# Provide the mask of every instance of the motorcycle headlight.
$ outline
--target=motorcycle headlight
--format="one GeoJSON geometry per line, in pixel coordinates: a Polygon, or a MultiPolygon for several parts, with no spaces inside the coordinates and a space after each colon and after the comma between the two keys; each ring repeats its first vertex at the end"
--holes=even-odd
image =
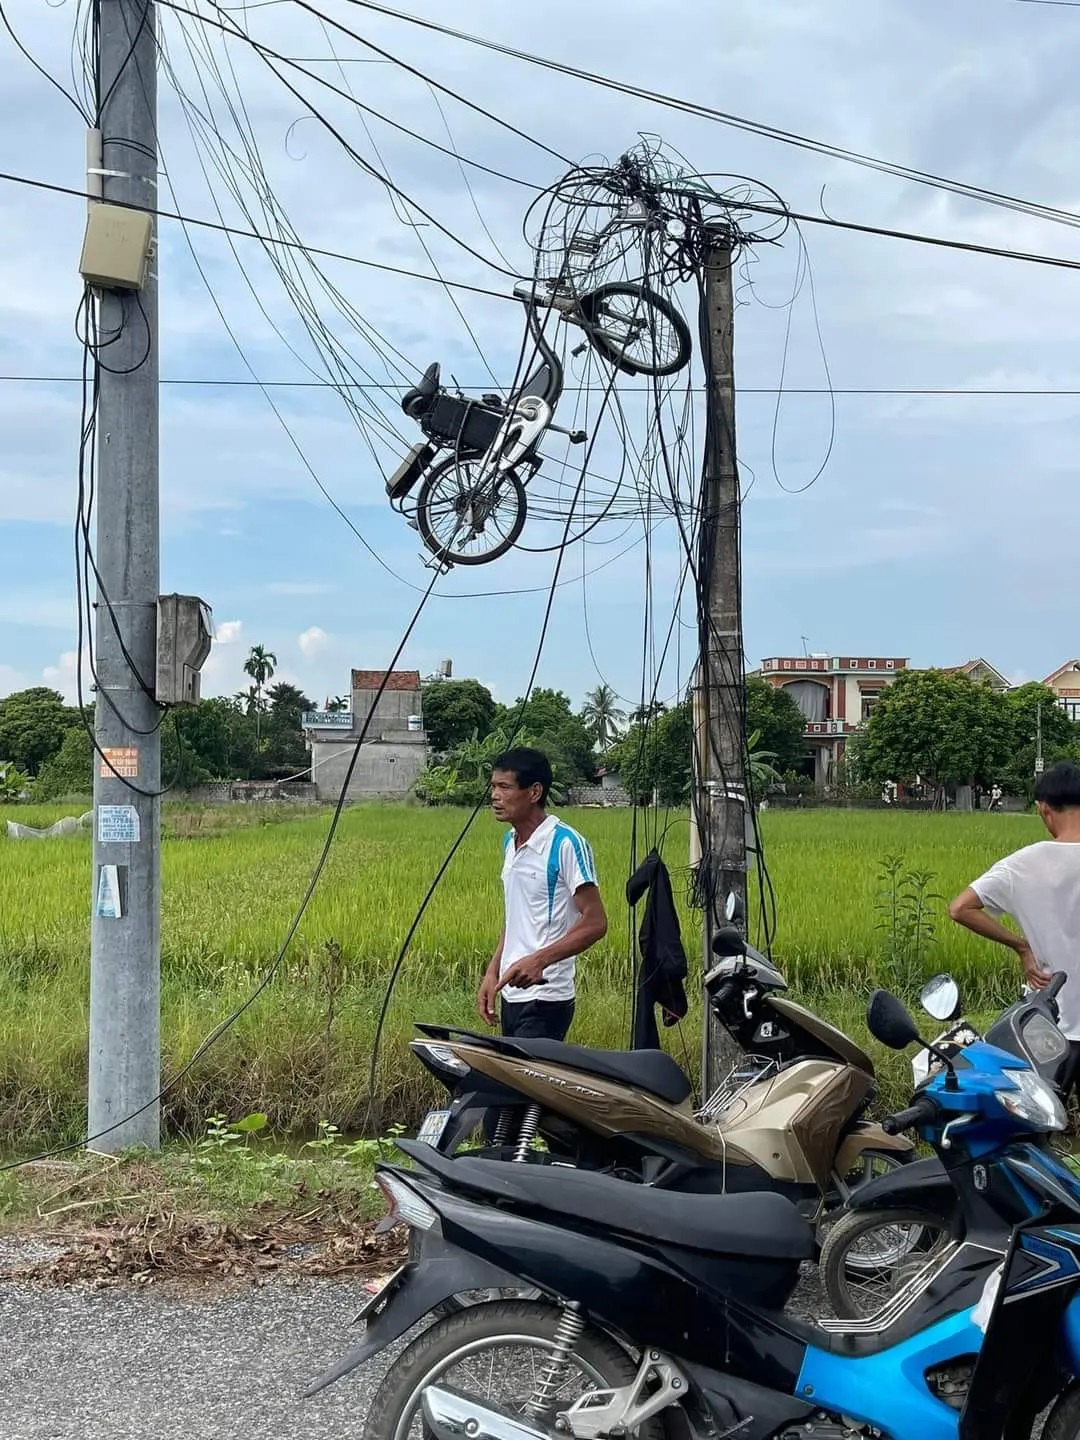
{"type": "Polygon", "coordinates": [[[1009,1071],[1011,1087],[996,1090],[994,1094],[1005,1110],[1034,1129],[1048,1131],[1061,1131],[1066,1128],[1067,1118],[1064,1105],[1052,1087],[1031,1070],[1009,1071]]]}

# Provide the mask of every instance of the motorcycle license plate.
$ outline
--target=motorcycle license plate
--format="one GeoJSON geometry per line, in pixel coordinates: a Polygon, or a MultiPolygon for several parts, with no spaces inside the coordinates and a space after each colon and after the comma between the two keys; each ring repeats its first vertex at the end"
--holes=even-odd
{"type": "Polygon", "coordinates": [[[428,1113],[420,1127],[417,1136],[418,1141],[436,1147],[441,1139],[449,1119],[450,1110],[434,1110],[428,1113]]]}
{"type": "Polygon", "coordinates": [[[368,1320],[373,1317],[373,1313],[382,1308],[390,1299],[393,1293],[398,1287],[407,1267],[402,1266],[384,1280],[373,1282],[365,1287],[371,1292],[354,1319],[354,1323],[368,1320]]]}

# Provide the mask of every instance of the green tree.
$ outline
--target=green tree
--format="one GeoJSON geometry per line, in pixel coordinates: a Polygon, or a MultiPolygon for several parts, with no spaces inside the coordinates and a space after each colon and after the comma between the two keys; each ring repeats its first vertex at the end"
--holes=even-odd
{"type": "Polygon", "coordinates": [[[425,728],[433,753],[443,755],[475,734],[484,737],[492,730],[498,707],[489,690],[475,678],[431,680],[422,686],[422,704],[425,728]]]}
{"type": "Polygon", "coordinates": [[[263,712],[263,691],[276,670],[277,656],[260,644],[251,647],[248,657],[243,666],[244,672],[250,676],[254,683],[251,692],[255,721],[257,743],[260,739],[261,725],[261,716],[263,712]]]}
{"type": "Polygon", "coordinates": [[[49,800],[69,795],[91,796],[93,789],[93,764],[95,751],[91,735],[80,722],[65,729],[60,748],[43,763],[37,777],[33,792],[36,799],[49,800]]]}
{"type": "Polygon", "coordinates": [[[304,713],[314,709],[313,702],[297,687],[287,682],[280,682],[268,688],[269,714],[267,725],[267,749],[265,764],[267,774],[282,776],[299,774],[310,766],[310,755],[303,735],[302,720],[304,713]]]}
{"type": "Polygon", "coordinates": [[[759,801],[765,797],[771,787],[782,783],[782,776],[776,767],[777,756],[775,752],[760,748],[761,735],[759,731],[754,731],[747,739],[747,776],[752,796],[759,801]]]}
{"type": "Polygon", "coordinates": [[[685,701],[673,708],[659,713],[650,724],[636,723],[610,750],[606,761],[617,772],[625,789],[642,803],[650,803],[654,794],[661,805],[678,805],[688,803],[692,778],[692,718],[690,701],[685,701]]]}
{"type": "MultiPolygon", "coordinates": [[[[453,748],[441,763],[430,765],[419,777],[416,786],[417,795],[431,804],[479,805],[488,793],[493,760],[511,744],[534,746],[538,744],[537,740],[526,732],[518,733],[511,742],[507,731],[497,728],[482,738],[476,732],[453,748]]],[[[563,803],[568,785],[568,777],[560,761],[552,760],[553,782],[551,796],[553,803],[563,803]]]]}
{"type": "Polygon", "coordinates": [[[34,687],[8,696],[0,700],[0,755],[32,776],[36,776],[44,762],[60,750],[66,731],[80,723],[78,708],[66,705],[60,693],[47,687],[34,687]]]}
{"type": "Polygon", "coordinates": [[[930,670],[901,672],[874,707],[857,748],[859,768],[869,778],[880,782],[889,779],[911,784],[917,776],[934,790],[936,802],[941,803],[947,785],[990,784],[1011,755],[1014,734],[1005,698],[984,685],[975,683],[963,675],[930,670]]]}
{"type": "Polygon", "coordinates": [[[773,686],[759,677],[752,677],[746,680],[746,722],[749,733],[757,732],[762,748],[772,754],[776,766],[781,772],[797,768],[804,757],[806,722],[804,715],[790,693],[783,687],[773,686]]]}
{"type": "Polygon", "coordinates": [[[520,697],[511,707],[499,706],[495,718],[496,727],[510,734],[520,714],[520,731],[513,739],[513,745],[524,743],[519,734],[526,731],[534,737],[532,743],[547,754],[554,768],[566,777],[567,784],[571,785],[592,780],[596,775],[597,758],[594,752],[592,736],[581,717],[573,713],[569,698],[563,691],[540,687],[533,691],[522,713],[520,697]]]}
{"type": "Polygon", "coordinates": [[[617,693],[605,682],[586,695],[581,716],[596,746],[603,752],[617,739],[621,724],[626,720],[625,712],[617,706],[617,693]]]}
{"type": "Polygon", "coordinates": [[[997,778],[1004,788],[1011,793],[1031,798],[1034,790],[1038,732],[1041,728],[1043,758],[1046,765],[1051,765],[1057,760],[1073,756],[1080,737],[1080,729],[1060,706],[1054,692],[1040,682],[1030,682],[1006,693],[1005,702],[1011,728],[1011,753],[997,778]]]}

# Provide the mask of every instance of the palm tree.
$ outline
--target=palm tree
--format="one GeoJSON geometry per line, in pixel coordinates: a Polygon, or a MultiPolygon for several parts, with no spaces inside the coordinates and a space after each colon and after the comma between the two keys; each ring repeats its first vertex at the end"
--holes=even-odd
{"type": "Polygon", "coordinates": [[[258,746],[260,736],[260,725],[263,689],[275,672],[277,658],[275,654],[266,650],[263,645],[256,645],[252,647],[242,669],[254,680],[256,732],[256,742],[258,746]]]}
{"type": "Polygon", "coordinates": [[[582,719],[599,749],[605,750],[618,735],[620,724],[626,719],[625,712],[616,707],[617,695],[609,684],[603,683],[586,695],[582,713],[582,719]]]}
{"type": "Polygon", "coordinates": [[[347,697],[339,696],[332,699],[327,699],[325,708],[328,713],[340,713],[347,710],[350,702],[347,697]]]}

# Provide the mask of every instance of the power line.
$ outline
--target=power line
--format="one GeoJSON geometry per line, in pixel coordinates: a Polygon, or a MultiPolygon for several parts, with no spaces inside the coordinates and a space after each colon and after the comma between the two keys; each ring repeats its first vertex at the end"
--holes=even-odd
{"type": "MultiPolygon", "coordinates": [[[[258,241],[263,244],[301,251],[306,255],[333,259],[438,285],[448,285],[456,289],[518,303],[512,295],[465,282],[444,280],[438,277],[336,251],[262,234],[256,230],[236,227],[202,218],[186,216],[174,211],[159,209],[150,209],[140,212],[225,234],[258,241]]],[[[100,198],[81,189],[7,172],[0,172],[0,181],[21,185],[88,201],[100,198]]],[[[137,208],[110,201],[121,208],[137,208]]]]}
{"type": "MultiPolygon", "coordinates": [[[[748,204],[743,207],[758,213],[781,216],[805,223],[935,247],[1069,270],[1080,270],[1080,260],[1034,252],[1026,252],[877,226],[800,213],[756,204],[748,204]]],[[[433,284],[518,303],[514,295],[465,282],[448,280],[400,267],[273,236],[201,218],[186,216],[174,211],[157,209],[145,213],[229,235],[256,240],[262,244],[301,251],[307,255],[340,260],[352,264],[433,284]]],[[[1,181],[86,200],[98,198],[83,190],[9,172],[0,172],[1,181]]]]}
{"type": "MultiPolygon", "coordinates": [[[[1080,214],[1045,205],[892,162],[717,109],[540,56],[368,0],[348,0],[355,6],[560,74],[670,108],[766,138],[921,184],[988,203],[1026,212],[1073,226],[1080,226],[1080,214]]],[[[305,2],[302,7],[314,14],[321,13],[305,2]]],[[[361,36],[349,31],[362,45],[369,43],[361,36]]]]}
{"type": "MultiPolygon", "coordinates": [[[[819,387],[774,386],[766,387],[738,385],[737,393],[743,395],[793,395],[816,396],[821,395],[883,397],[1056,397],[1080,397],[1080,388],[1052,387],[819,387]]],[[[319,380],[255,380],[191,377],[165,377],[158,382],[164,386],[222,388],[352,389],[396,394],[408,388],[404,384],[319,380]]],[[[0,374],[0,383],[78,384],[81,377],[63,376],[0,374]]],[[[563,393],[603,393],[607,387],[600,385],[567,385],[563,393]]],[[[620,393],[653,393],[652,387],[622,385],[620,393]]],[[[488,387],[481,382],[459,385],[463,391],[482,392],[488,387]]],[[[704,393],[705,386],[696,385],[687,388],[694,393],[704,393]]],[[[1080,0],[1074,1],[1080,9],[1080,0]]]]}

